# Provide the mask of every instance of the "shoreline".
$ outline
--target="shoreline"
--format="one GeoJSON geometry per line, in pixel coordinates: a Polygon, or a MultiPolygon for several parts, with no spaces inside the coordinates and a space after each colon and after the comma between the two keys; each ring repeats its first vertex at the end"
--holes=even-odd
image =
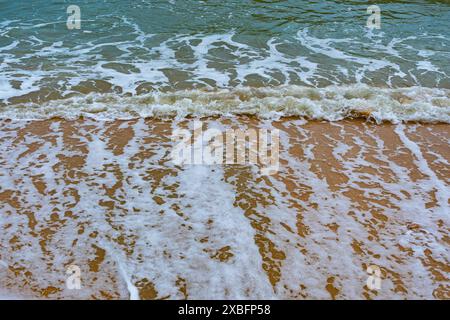
{"type": "Polygon", "coordinates": [[[165,119],[171,118],[238,117],[249,116],[258,118],[275,120],[285,117],[302,117],[312,120],[340,121],[350,118],[365,118],[380,123],[387,121],[394,123],[417,121],[427,123],[450,123],[448,107],[450,100],[450,90],[443,88],[411,87],[403,88],[384,88],[372,87],[362,84],[334,86],[319,88],[291,85],[276,87],[240,87],[224,89],[217,88],[208,90],[198,89],[165,92],[153,91],[141,95],[111,93],[92,93],[81,95],[74,95],[62,100],[26,97],[19,97],[11,103],[0,108],[0,118],[45,120],[52,118],[75,119],[83,117],[101,120],[146,118],[165,119]]]}
{"type": "Polygon", "coordinates": [[[431,121],[411,120],[395,122],[388,120],[383,120],[379,122],[375,121],[371,116],[369,111],[363,111],[355,113],[343,119],[337,120],[332,120],[312,118],[305,116],[294,116],[296,115],[281,116],[274,118],[267,118],[252,114],[212,115],[199,116],[195,115],[188,115],[180,117],[174,115],[160,116],[147,116],[143,117],[139,116],[127,118],[97,118],[93,116],[81,115],[75,118],[67,118],[60,116],[54,116],[47,118],[20,118],[0,117],[0,122],[34,122],[59,121],[74,122],[87,120],[88,121],[93,121],[109,123],[112,122],[131,122],[141,120],[148,121],[179,122],[195,120],[202,121],[221,120],[252,120],[264,122],[296,121],[319,122],[329,123],[352,122],[352,121],[361,122],[371,125],[392,125],[394,126],[399,124],[412,125],[450,125],[450,124],[442,120],[438,121],[431,121]]]}

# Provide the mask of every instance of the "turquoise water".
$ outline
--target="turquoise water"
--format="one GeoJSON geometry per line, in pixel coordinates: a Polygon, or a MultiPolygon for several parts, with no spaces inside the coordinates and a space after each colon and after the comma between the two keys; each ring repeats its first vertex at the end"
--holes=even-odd
{"type": "Polygon", "coordinates": [[[175,92],[199,89],[234,89],[244,87],[273,88],[281,86],[297,86],[315,88],[324,88],[332,85],[340,87],[361,84],[376,88],[450,88],[450,1],[376,1],[381,10],[381,29],[366,28],[368,1],[264,1],[195,1],[191,0],[153,1],[9,1],[0,0],[0,107],[45,102],[83,96],[94,93],[131,97],[160,92],[175,92]],[[72,4],[79,5],[81,13],[81,29],[69,30],[66,25],[68,15],[65,10],[72,4]]]}

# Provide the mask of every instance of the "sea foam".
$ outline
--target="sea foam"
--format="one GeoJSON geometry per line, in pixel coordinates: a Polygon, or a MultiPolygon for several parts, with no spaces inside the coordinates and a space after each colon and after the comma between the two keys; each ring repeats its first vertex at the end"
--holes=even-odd
{"type": "Polygon", "coordinates": [[[42,103],[27,103],[3,106],[0,110],[0,117],[12,119],[46,119],[54,117],[69,119],[84,117],[107,120],[141,118],[152,117],[157,118],[194,116],[198,117],[213,116],[252,115],[262,118],[274,119],[291,116],[334,121],[355,117],[364,117],[378,122],[387,121],[395,123],[411,121],[450,123],[450,90],[446,89],[414,87],[396,89],[371,87],[366,85],[336,86],[317,88],[290,85],[289,86],[254,88],[250,87],[242,87],[233,89],[189,90],[170,92],[155,91],[147,94],[130,96],[113,93],[103,94],[95,93],[42,103]]]}

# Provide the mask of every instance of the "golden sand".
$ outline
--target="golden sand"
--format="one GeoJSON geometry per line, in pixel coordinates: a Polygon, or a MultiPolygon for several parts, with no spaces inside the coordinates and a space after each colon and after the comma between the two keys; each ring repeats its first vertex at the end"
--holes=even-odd
{"type": "MultiPolygon", "coordinates": [[[[173,127],[172,121],[148,119],[139,124],[146,134],[136,132],[138,120],[104,122],[91,120],[0,121],[0,176],[3,182],[0,191],[1,236],[0,249],[0,285],[9,295],[31,298],[129,299],[131,284],[142,299],[239,298],[330,299],[422,298],[450,299],[449,230],[449,201],[441,197],[447,195],[450,173],[449,126],[445,124],[372,124],[359,120],[347,120],[333,123],[289,118],[264,123],[280,130],[288,140],[282,146],[279,172],[271,176],[260,176],[247,165],[224,165],[219,168],[222,183],[234,193],[232,198],[218,199],[210,215],[195,216],[196,209],[208,205],[209,200],[189,198],[189,194],[179,189],[185,182],[180,178],[185,168],[169,165],[170,137],[173,127]],[[247,244],[226,236],[230,231],[221,225],[220,207],[236,209],[238,224],[251,235],[247,244]],[[66,267],[73,263],[82,269],[82,290],[66,289],[66,267]],[[366,284],[368,265],[377,265],[381,268],[382,286],[381,290],[370,290],[366,284]],[[94,168],[97,138],[111,158],[98,160],[98,167],[94,168]],[[223,280],[214,283],[210,276],[215,273],[223,280]],[[142,185],[135,185],[133,173],[138,175],[142,185]],[[146,238],[156,230],[158,238],[146,238]]],[[[205,119],[206,124],[217,122],[231,127],[256,128],[261,126],[261,120],[243,117],[238,119],[205,119]]],[[[215,183],[204,182],[204,193],[215,183]]],[[[179,126],[187,126],[190,120],[184,120],[179,126]]]]}

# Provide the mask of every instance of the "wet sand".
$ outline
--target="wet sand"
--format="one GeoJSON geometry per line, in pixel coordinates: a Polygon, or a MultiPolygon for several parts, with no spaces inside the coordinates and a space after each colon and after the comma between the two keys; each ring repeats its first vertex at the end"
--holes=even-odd
{"type": "Polygon", "coordinates": [[[133,299],[402,299],[407,298],[450,299],[450,220],[449,199],[450,157],[448,124],[373,124],[360,120],[325,122],[288,118],[277,121],[241,117],[228,119],[204,118],[207,126],[250,128],[277,128],[281,131],[280,169],[275,175],[263,176],[250,165],[199,166],[176,166],[170,160],[172,129],[188,127],[193,120],[180,121],[147,119],[108,122],[86,119],[72,121],[57,119],[38,121],[0,121],[0,296],[58,299],[133,299]],[[81,290],[70,290],[66,288],[67,269],[72,264],[81,269],[81,290]],[[369,264],[381,268],[381,289],[371,291],[366,284],[369,264]]]}

